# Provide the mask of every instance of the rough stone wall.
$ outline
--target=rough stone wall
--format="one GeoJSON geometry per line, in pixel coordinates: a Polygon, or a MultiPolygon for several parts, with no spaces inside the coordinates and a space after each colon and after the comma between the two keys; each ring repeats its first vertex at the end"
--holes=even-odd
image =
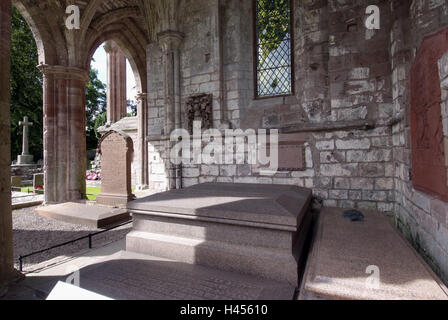
{"type": "MultiPolygon", "coordinates": [[[[226,182],[292,184],[312,188],[315,196],[323,199],[326,206],[375,209],[385,212],[395,219],[397,225],[439,274],[446,280],[448,272],[448,231],[447,226],[448,204],[413,188],[411,175],[410,102],[409,74],[417,51],[424,37],[448,25],[448,1],[360,0],[294,1],[294,22],[295,94],[285,97],[254,100],[253,43],[252,5],[250,1],[225,0],[222,34],[219,34],[218,1],[200,1],[190,2],[182,20],[182,32],[186,33],[181,49],[181,94],[183,107],[188,96],[198,93],[212,93],[213,97],[215,127],[221,126],[221,107],[232,128],[273,129],[290,125],[303,126],[313,124],[319,127],[319,132],[300,130],[299,138],[306,142],[305,171],[280,172],[272,176],[261,176],[248,164],[183,166],[183,186],[211,181],[226,182]],[[366,7],[373,4],[380,6],[381,30],[367,30],[364,25],[366,7]],[[353,128],[353,123],[373,123],[373,129],[353,128]],[[224,82],[220,83],[220,56],[222,60],[224,82]],[[219,36],[224,40],[223,52],[219,52],[219,36]],[[225,95],[220,99],[221,84],[225,95]],[[331,128],[338,123],[338,129],[331,128]]],[[[163,135],[164,111],[163,76],[161,52],[157,44],[151,44],[148,48],[149,131],[153,136],[163,135]]],[[[167,187],[166,170],[166,140],[160,137],[150,142],[150,185],[162,190],[167,187]]],[[[448,121],[446,79],[448,54],[439,61],[443,105],[440,112],[444,122],[444,136],[448,137],[448,121]]]]}
{"type": "Polygon", "coordinates": [[[166,159],[165,142],[162,138],[164,134],[164,119],[165,115],[164,102],[163,70],[162,53],[160,46],[156,43],[150,43],[147,48],[148,99],[148,128],[149,138],[148,155],[149,185],[150,189],[159,190],[166,190],[167,186],[167,175],[164,163],[164,159],[166,159]]]}
{"type": "MultiPolygon", "coordinates": [[[[393,127],[394,160],[395,172],[395,188],[396,192],[395,215],[397,225],[413,244],[446,282],[448,278],[448,231],[447,226],[448,204],[439,200],[435,197],[416,190],[413,186],[412,179],[411,135],[410,116],[410,91],[409,74],[418,50],[425,36],[429,35],[448,25],[448,6],[446,1],[430,1],[416,0],[410,6],[408,1],[394,1],[391,6],[394,17],[394,23],[390,36],[391,42],[390,51],[393,70],[392,74],[393,84],[394,116],[398,121],[393,127]]],[[[442,90],[442,98],[446,101],[446,90],[442,90]]]]}
{"type": "MultiPolygon", "coordinates": [[[[387,1],[376,1],[385,13],[382,17],[383,30],[371,32],[364,27],[365,8],[373,1],[301,1],[294,1],[294,18],[295,94],[287,97],[260,99],[254,99],[253,38],[252,3],[248,1],[225,1],[223,24],[224,51],[223,55],[225,99],[220,100],[219,65],[219,48],[217,12],[217,1],[208,2],[196,1],[187,6],[182,21],[182,31],[186,35],[181,50],[182,106],[189,95],[200,93],[212,93],[213,97],[215,128],[219,125],[221,103],[232,128],[273,129],[295,124],[332,122],[345,123],[358,120],[377,119],[380,127],[369,131],[347,129],[335,132],[330,129],[323,133],[302,133],[303,140],[307,141],[306,150],[306,171],[282,172],[270,177],[260,176],[250,165],[244,164],[198,166],[190,165],[183,168],[183,185],[187,186],[207,181],[280,183],[291,184],[313,188],[315,195],[325,200],[327,205],[378,209],[384,211],[392,211],[394,198],[393,187],[392,142],[389,128],[383,124],[392,112],[390,65],[388,49],[389,41],[389,22],[387,1]]],[[[149,76],[150,132],[158,131],[159,125],[163,120],[163,83],[156,71],[160,71],[159,48],[149,48],[149,76]]],[[[166,157],[164,162],[150,165],[150,179],[162,179],[166,157]]],[[[159,151],[153,142],[152,151],[159,151]]]]}

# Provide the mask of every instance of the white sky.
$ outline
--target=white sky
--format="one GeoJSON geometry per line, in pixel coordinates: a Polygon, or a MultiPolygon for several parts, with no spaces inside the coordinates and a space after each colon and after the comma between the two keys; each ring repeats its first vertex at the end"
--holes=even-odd
{"type": "MultiPolygon", "coordinates": [[[[107,56],[103,46],[105,45],[103,44],[99,46],[94,55],[91,64],[92,67],[98,70],[98,78],[105,84],[107,84],[107,56]]],[[[128,60],[127,61],[126,65],[127,89],[127,99],[135,101],[136,92],[135,85],[136,87],[134,75],[132,69],[128,60]]]]}

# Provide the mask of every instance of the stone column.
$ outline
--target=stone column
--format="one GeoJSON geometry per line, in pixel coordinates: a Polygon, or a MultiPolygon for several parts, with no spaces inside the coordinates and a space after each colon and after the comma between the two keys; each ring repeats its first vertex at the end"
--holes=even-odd
{"type": "Polygon", "coordinates": [[[139,158],[140,166],[138,176],[138,187],[140,190],[147,189],[149,184],[148,177],[148,144],[147,140],[148,132],[147,97],[147,93],[138,93],[136,97],[137,99],[138,130],[139,150],[139,158]]]}
{"type": "Polygon", "coordinates": [[[104,47],[107,54],[107,122],[112,124],[127,116],[127,110],[126,106],[127,102],[126,93],[127,89],[126,70],[126,57],[116,43],[112,41],[108,41],[104,47]]]}
{"type": "Polygon", "coordinates": [[[7,284],[14,279],[15,273],[13,267],[13,248],[12,225],[11,203],[10,166],[10,101],[10,37],[11,15],[11,2],[8,0],[0,1],[0,64],[2,67],[2,72],[0,72],[0,133],[2,137],[0,141],[0,146],[1,150],[0,155],[0,200],[1,204],[0,217],[0,297],[4,294],[7,284]]]}
{"type": "MultiPolygon", "coordinates": [[[[163,54],[164,76],[165,108],[165,135],[169,137],[173,130],[181,127],[180,85],[180,55],[179,48],[183,38],[183,34],[175,31],[166,31],[158,34],[158,41],[162,49],[163,54]]],[[[169,162],[168,166],[169,184],[169,189],[181,188],[181,177],[176,174],[178,167],[169,162]]],[[[168,154],[174,143],[168,141],[168,154]]]]}
{"type": "Polygon", "coordinates": [[[40,65],[39,68],[43,74],[44,84],[43,102],[44,106],[44,140],[45,204],[80,200],[85,193],[86,153],[86,139],[85,88],[89,78],[88,71],[79,68],[59,66],[40,65]]]}

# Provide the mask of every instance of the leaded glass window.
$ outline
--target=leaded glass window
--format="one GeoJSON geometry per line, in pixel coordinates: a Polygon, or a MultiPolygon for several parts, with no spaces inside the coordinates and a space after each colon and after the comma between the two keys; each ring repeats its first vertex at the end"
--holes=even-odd
{"type": "Polygon", "coordinates": [[[292,58],[291,14],[291,0],[255,0],[255,42],[256,82],[255,95],[257,98],[293,94],[292,58]]]}

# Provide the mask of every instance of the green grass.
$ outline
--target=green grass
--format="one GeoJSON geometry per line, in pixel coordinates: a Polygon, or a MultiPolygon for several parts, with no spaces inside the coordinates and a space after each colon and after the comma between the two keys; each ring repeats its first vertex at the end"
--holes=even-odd
{"type": "Polygon", "coordinates": [[[21,192],[30,193],[34,192],[34,190],[32,186],[28,187],[23,187],[21,188],[21,192]]]}
{"type": "Polygon", "coordinates": [[[87,197],[88,200],[95,201],[97,196],[101,191],[101,187],[86,187],[86,191],[87,197]]]}
{"type": "MultiPolygon", "coordinates": [[[[86,191],[87,197],[88,200],[95,201],[97,197],[98,194],[101,193],[101,187],[86,187],[86,191]]],[[[21,188],[21,192],[33,192],[33,187],[23,187],[25,188],[21,188]]],[[[132,189],[132,192],[134,192],[134,189],[132,189]]]]}

